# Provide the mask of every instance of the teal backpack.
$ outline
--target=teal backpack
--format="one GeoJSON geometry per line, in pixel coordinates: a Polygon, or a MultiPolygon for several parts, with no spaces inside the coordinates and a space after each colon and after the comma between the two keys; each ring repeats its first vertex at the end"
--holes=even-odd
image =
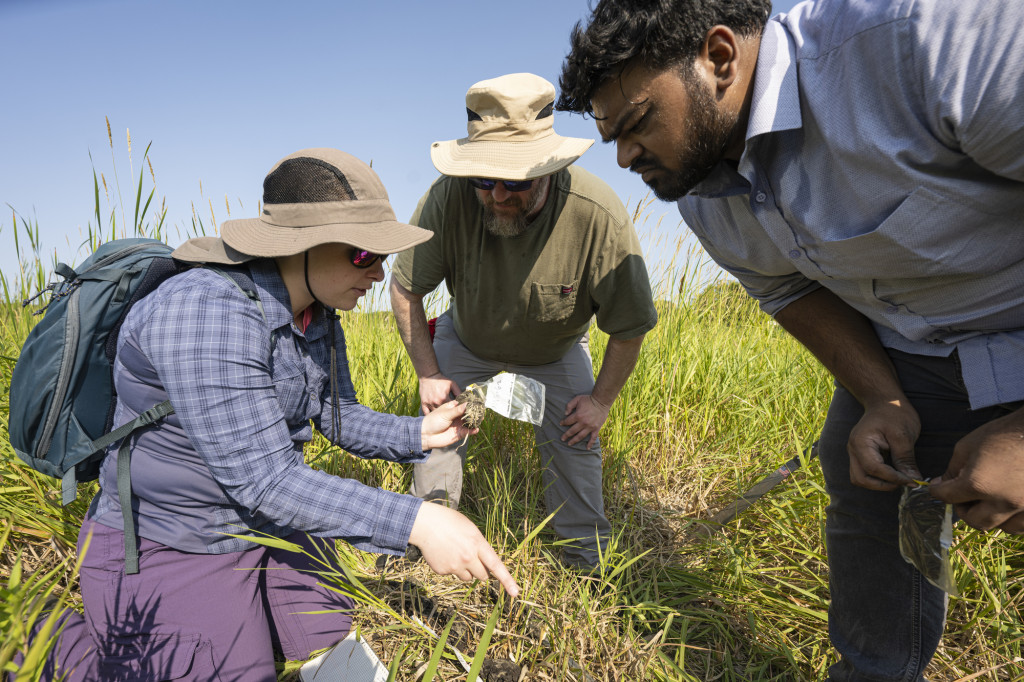
{"type": "MultiPolygon", "coordinates": [[[[38,295],[50,292],[50,300],[39,313],[45,316],[29,333],[13,372],[10,389],[9,434],[16,454],[31,468],[61,480],[63,505],[70,504],[76,497],[77,483],[96,480],[108,446],[123,439],[118,460],[118,491],[125,522],[126,561],[129,574],[139,571],[130,494],[130,435],[174,412],[169,400],[156,405],[133,420],[112,430],[116,397],[112,375],[119,331],[131,307],[168,278],[194,266],[171,259],[171,247],[155,239],[131,238],[104,243],[75,270],[62,262],[54,270],[64,280],[50,285],[38,295]]],[[[231,281],[264,312],[247,269],[203,266],[214,270],[231,281]]]]}

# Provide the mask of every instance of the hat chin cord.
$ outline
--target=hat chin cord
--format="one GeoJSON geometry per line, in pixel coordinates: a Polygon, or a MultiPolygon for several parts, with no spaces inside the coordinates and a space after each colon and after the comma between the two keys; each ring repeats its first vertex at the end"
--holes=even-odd
{"type": "Polygon", "coordinates": [[[316,297],[316,296],[312,291],[308,275],[308,271],[309,251],[307,250],[304,254],[304,280],[307,291],[316,303],[323,307],[329,314],[333,314],[336,320],[338,317],[333,308],[329,306],[316,297]]]}
{"type": "Polygon", "coordinates": [[[315,302],[321,306],[329,318],[328,322],[330,346],[330,374],[332,414],[332,435],[336,436],[339,432],[340,412],[339,395],[337,385],[337,357],[335,333],[336,322],[340,318],[335,310],[318,299],[312,291],[308,275],[309,250],[304,253],[304,281],[308,292],[315,302]]]}

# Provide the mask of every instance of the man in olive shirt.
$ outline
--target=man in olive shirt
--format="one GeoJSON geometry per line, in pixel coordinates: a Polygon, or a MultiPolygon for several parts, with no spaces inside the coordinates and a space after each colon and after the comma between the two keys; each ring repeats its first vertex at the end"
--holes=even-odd
{"type": "MultiPolygon", "coordinates": [[[[422,199],[410,222],[435,232],[434,238],[402,254],[395,263],[390,288],[392,305],[403,341],[419,377],[422,410],[430,412],[471,383],[480,383],[503,371],[529,376],[546,385],[544,421],[534,430],[541,456],[547,508],[556,511],[552,526],[559,536],[576,541],[563,549],[563,562],[584,570],[596,567],[610,530],[603,508],[599,432],[616,397],[635,366],[644,336],[657,322],[648,276],[634,228],[623,204],[604,182],[572,164],[593,141],[561,137],[553,131],[554,86],[533,74],[514,74],[476,83],[466,94],[469,137],[433,144],[430,157],[442,174],[422,199]],[[444,281],[452,298],[451,307],[438,320],[432,342],[421,299],[444,281]],[[596,383],[588,347],[588,328],[595,314],[598,326],[610,336],[596,383]]],[[[461,493],[465,446],[434,450],[427,462],[415,466],[412,494],[457,507],[461,493]]]]}

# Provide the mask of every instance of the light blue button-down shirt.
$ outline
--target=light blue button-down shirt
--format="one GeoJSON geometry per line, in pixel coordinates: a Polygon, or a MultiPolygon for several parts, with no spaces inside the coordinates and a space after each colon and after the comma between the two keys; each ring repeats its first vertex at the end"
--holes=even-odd
{"type": "Polygon", "coordinates": [[[680,213],[712,257],[746,287],[769,315],[823,285],[872,321],[884,345],[913,353],[945,356],[957,349],[972,408],[1024,399],[1024,2],[1020,0],[827,0],[804,3],[769,21],[761,41],[745,149],[737,167],[724,163],[678,204],[680,213]]]}

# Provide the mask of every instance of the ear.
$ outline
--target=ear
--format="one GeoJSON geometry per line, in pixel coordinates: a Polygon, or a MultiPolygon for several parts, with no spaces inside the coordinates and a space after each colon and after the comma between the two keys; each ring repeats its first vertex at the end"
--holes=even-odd
{"type": "Polygon", "coordinates": [[[706,35],[698,61],[705,71],[705,75],[715,86],[720,95],[736,81],[740,68],[739,60],[740,54],[740,49],[737,37],[731,29],[723,25],[718,25],[711,28],[706,35]]]}

